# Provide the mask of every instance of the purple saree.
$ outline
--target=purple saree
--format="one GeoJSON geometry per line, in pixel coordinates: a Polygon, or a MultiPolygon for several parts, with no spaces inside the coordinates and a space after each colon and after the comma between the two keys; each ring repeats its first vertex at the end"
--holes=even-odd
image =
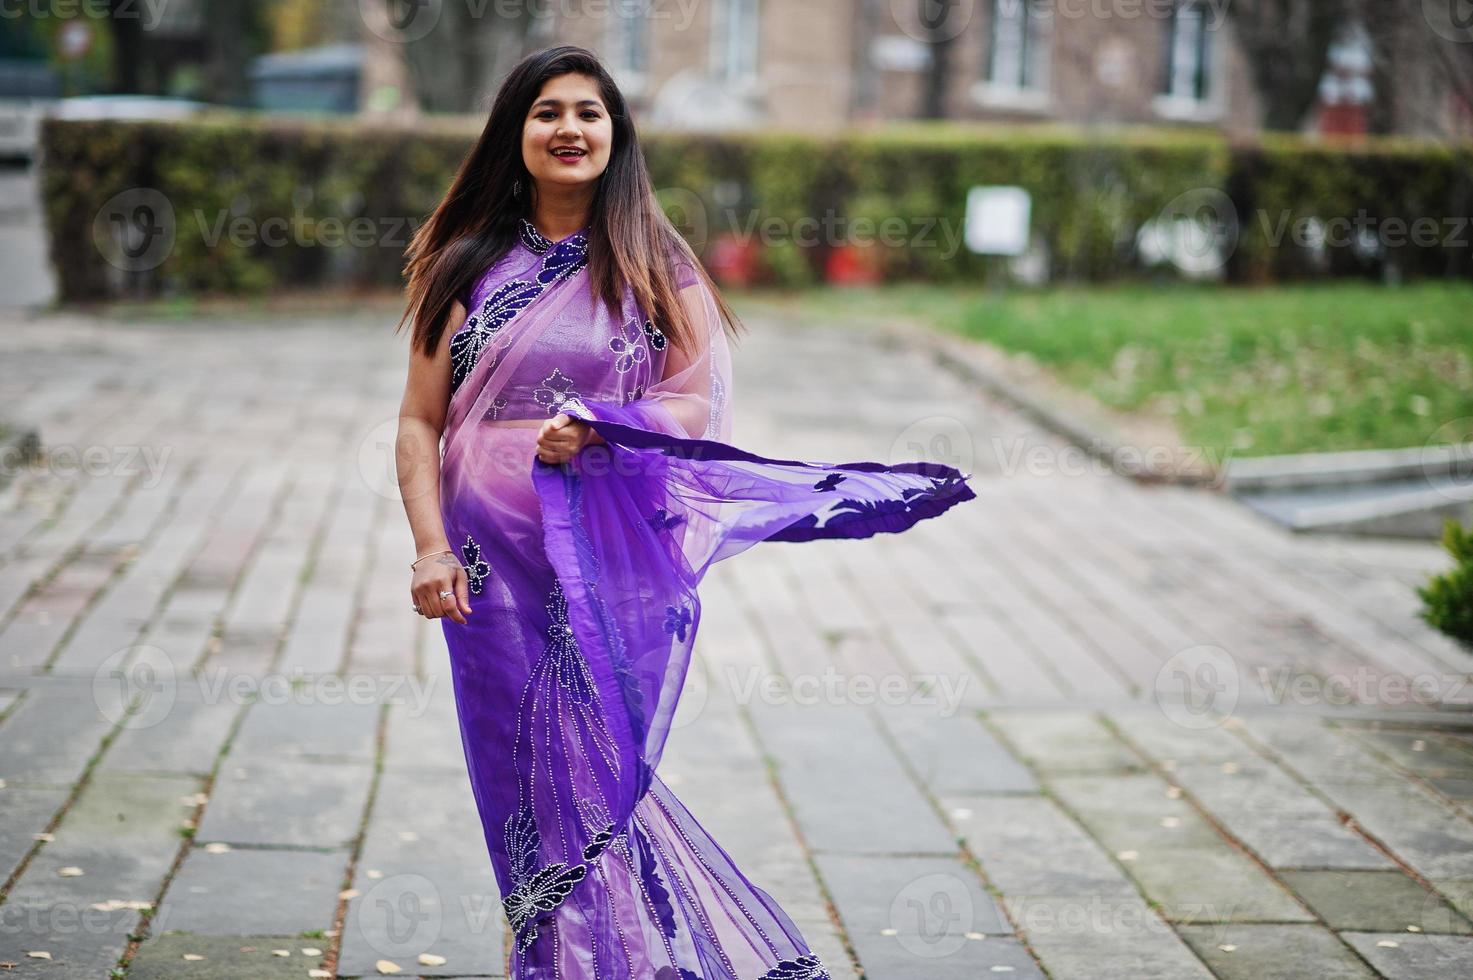
{"type": "Polygon", "coordinates": [[[443,618],[467,765],[506,915],[514,934],[510,976],[554,980],[814,980],[830,976],[781,906],[745,877],[656,774],[701,619],[697,587],[709,565],[760,542],[862,537],[901,530],[975,496],[958,470],[937,464],[825,463],[760,457],[731,446],[731,361],[711,291],[688,265],[677,265],[677,280],[704,338],[695,356],[685,356],[626,298],[620,321],[592,297],[586,272],[587,228],[555,243],[523,220],[518,243],[482,277],[467,299],[468,318],[452,337],[452,391],[443,445],[441,501],[446,533],[467,571],[473,611],[464,626],[443,618]],[[555,467],[535,458],[536,427],[510,421],[551,418],[561,411],[588,421],[606,441],[555,467]]]}

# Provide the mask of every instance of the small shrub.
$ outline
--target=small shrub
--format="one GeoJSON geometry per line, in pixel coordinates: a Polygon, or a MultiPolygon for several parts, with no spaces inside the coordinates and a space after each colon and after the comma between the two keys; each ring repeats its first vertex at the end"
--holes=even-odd
{"type": "Polygon", "coordinates": [[[1449,518],[1445,524],[1441,542],[1454,559],[1454,567],[1446,572],[1432,577],[1426,585],[1416,589],[1424,604],[1422,616],[1429,624],[1466,644],[1473,645],[1473,528],[1465,528],[1449,518]]]}

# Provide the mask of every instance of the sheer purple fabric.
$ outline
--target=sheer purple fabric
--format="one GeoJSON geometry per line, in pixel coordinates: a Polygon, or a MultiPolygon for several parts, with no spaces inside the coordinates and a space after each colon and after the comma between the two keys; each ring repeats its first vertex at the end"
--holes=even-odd
{"type": "Polygon", "coordinates": [[[901,530],[975,496],[962,473],[940,464],[832,463],[765,458],[730,446],[732,390],[730,350],[710,290],[690,266],[677,262],[677,283],[702,340],[693,354],[682,353],[627,295],[619,320],[593,299],[586,272],[587,228],[554,243],[523,220],[518,244],[471,290],[468,319],[452,337],[452,389],[442,457],[441,504],[446,532],[468,572],[473,612],[465,626],[443,619],[467,764],[504,910],[513,931],[511,977],[614,980],[816,980],[830,975],[779,903],[745,876],[656,774],[700,622],[699,583],[711,564],[761,542],[862,537],[901,530]],[[567,464],[548,465],[535,458],[536,427],[509,422],[553,417],[561,411],[588,421],[607,442],[589,445],[567,464]]]}

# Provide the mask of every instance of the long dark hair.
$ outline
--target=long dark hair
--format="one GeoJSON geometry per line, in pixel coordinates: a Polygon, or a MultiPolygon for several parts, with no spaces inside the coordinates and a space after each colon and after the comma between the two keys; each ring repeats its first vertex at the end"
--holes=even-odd
{"type": "Polygon", "coordinates": [[[451,307],[517,240],[519,218],[531,218],[532,180],[523,163],[521,144],[526,115],[548,79],[575,72],[595,78],[612,123],[613,137],[608,166],[598,179],[589,217],[588,271],[591,290],[620,318],[622,285],[628,283],[639,306],[679,348],[694,356],[694,329],[678,296],[670,255],[684,256],[711,289],[725,327],[735,333],[740,323],[691,249],[657,203],[623,93],[593,53],[579,46],[561,45],[530,54],[514,67],[500,87],[483,131],[462,162],[446,194],[431,216],[417,228],[406,251],[407,306],[395,333],[413,316],[413,343],[431,357],[446,327],[451,307]],[[512,193],[515,181],[521,180],[522,195],[512,193]]]}

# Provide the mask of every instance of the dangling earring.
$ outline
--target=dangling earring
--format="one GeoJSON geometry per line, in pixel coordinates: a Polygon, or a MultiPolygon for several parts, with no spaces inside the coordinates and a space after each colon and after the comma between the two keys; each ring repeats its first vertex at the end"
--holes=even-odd
{"type": "Polygon", "coordinates": [[[522,186],[519,178],[515,180],[513,187],[513,195],[516,197],[520,197],[522,192],[522,186]]]}

